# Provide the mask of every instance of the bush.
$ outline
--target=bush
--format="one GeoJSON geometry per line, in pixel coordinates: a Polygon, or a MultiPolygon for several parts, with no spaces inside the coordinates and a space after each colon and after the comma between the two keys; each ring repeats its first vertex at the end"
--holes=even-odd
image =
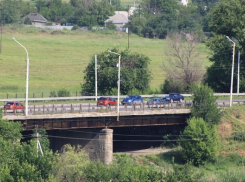
{"type": "Polygon", "coordinates": [[[30,18],[27,17],[26,19],[25,17],[24,24],[31,25],[32,25],[32,23],[30,19],[30,18]]]}
{"type": "Polygon", "coordinates": [[[186,89],[185,89],[183,84],[180,83],[175,81],[171,78],[170,79],[166,79],[164,83],[160,86],[160,89],[162,93],[169,93],[173,92],[182,93],[186,91],[186,89]]]}
{"type": "Polygon", "coordinates": [[[110,21],[106,23],[106,28],[110,30],[115,30],[116,29],[116,25],[112,23],[114,22],[110,21]]]}
{"type": "Polygon", "coordinates": [[[186,163],[187,162],[193,162],[193,164],[198,165],[206,163],[208,161],[212,161],[214,160],[218,150],[218,135],[217,130],[215,125],[210,125],[205,122],[202,118],[194,118],[196,117],[189,119],[187,122],[188,124],[185,129],[181,135],[179,139],[180,144],[182,148],[182,156],[186,163]]]}
{"type": "Polygon", "coordinates": [[[50,97],[57,97],[57,95],[55,91],[51,91],[50,94],[49,98],[50,97]]]}
{"type": "Polygon", "coordinates": [[[64,89],[60,89],[58,92],[58,97],[69,97],[70,96],[70,92],[68,90],[64,89]]]}
{"type": "Polygon", "coordinates": [[[75,26],[74,24],[71,30],[77,30],[78,28],[78,27],[75,23],[75,26]]]}
{"type": "Polygon", "coordinates": [[[216,103],[216,99],[217,99],[213,94],[213,90],[209,87],[206,85],[201,85],[193,84],[191,85],[190,86],[189,93],[193,95],[192,97],[193,105],[191,109],[191,116],[194,117],[199,118],[203,118],[204,121],[210,124],[218,124],[220,121],[222,115],[221,112],[216,103]]]}

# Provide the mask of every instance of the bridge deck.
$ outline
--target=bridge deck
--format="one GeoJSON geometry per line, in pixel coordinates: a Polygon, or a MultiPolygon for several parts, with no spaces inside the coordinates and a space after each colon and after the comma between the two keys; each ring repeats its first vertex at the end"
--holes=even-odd
{"type": "Polygon", "coordinates": [[[38,125],[38,127],[42,127],[48,130],[60,129],[75,128],[98,128],[117,127],[144,126],[167,125],[175,125],[186,124],[186,120],[190,114],[190,109],[173,109],[169,110],[161,110],[143,111],[145,112],[140,111],[128,112],[120,113],[119,121],[117,121],[117,112],[110,112],[100,113],[96,112],[82,113],[67,113],[63,114],[35,115],[24,116],[22,115],[9,115],[3,116],[3,119],[7,119],[13,121],[20,121],[27,130],[31,130],[38,125]]]}

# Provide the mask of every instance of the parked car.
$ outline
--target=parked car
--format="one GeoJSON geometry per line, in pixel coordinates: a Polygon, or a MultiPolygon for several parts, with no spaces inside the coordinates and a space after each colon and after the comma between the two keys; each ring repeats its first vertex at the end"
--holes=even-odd
{"type": "Polygon", "coordinates": [[[143,98],[139,95],[129,95],[127,96],[121,101],[122,105],[128,104],[126,105],[137,104],[143,104],[143,98]]]}
{"type": "Polygon", "coordinates": [[[169,93],[168,95],[162,98],[163,99],[169,102],[172,102],[177,101],[182,102],[184,100],[184,96],[178,93],[169,93]]]}
{"type": "Polygon", "coordinates": [[[116,106],[117,104],[117,102],[114,98],[110,97],[100,97],[97,101],[97,106],[105,106],[109,107],[112,106],[116,106]]]}
{"type": "Polygon", "coordinates": [[[148,109],[151,105],[162,105],[160,104],[164,105],[162,104],[168,104],[169,102],[164,99],[160,98],[153,98],[149,100],[149,102],[148,100],[146,104],[148,105],[148,109]]]}
{"type": "Polygon", "coordinates": [[[24,107],[21,103],[17,102],[7,102],[4,106],[4,110],[16,110],[14,109],[19,110],[24,110],[25,109],[25,105],[24,107]]]}

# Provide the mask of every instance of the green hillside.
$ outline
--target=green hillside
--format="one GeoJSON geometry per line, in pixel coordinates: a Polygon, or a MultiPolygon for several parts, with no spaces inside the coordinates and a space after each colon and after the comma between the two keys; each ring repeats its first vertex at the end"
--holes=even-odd
{"type": "MultiPolygon", "coordinates": [[[[21,92],[25,92],[26,74],[26,63],[25,61],[27,56],[25,50],[15,42],[12,38],[13,37],[26,47],[29,53],[30,63],[29,88],[29,92],[39,93],[44,92],[56,91],[62,88],[65,88],[70,91],[80,91],[80,83],[83,83],[83,79],[84,75],[83,71],[90,60],[92,56],[106,50],[116,47],[122,50],[128,48],[128,36],[126,33],[118,32],[108,32],[100,31],[94,32],[82,30],[72,31],[65,30],[63,31],[49,31],[33,28],[4,27],[2,38],[2,51],[0,55],[1,78],[0,89],[1,94],[21,92]]],[[[147,55],[152,60],[150,66],[153,78],[150,85],[152,89],[158,88],[164,82],[164,73],[161,68],[161,64],[165,59],[164,52],[167,46],[164,39],[149,39],[130,34],[129,39],[129,47],[131,51],[141,53],[147,55]]],[[[206,46],[202,44],[199,48],[202,57],[200,61],[204,61],[205,65],[209,65],[206,46]]]]}

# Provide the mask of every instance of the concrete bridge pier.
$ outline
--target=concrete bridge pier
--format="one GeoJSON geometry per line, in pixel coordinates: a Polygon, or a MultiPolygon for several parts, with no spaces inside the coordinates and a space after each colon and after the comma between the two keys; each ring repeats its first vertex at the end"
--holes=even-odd
{"type": "Polygon", "coordinates": [[[113,158],[113,130],[111,129],[77,129],[73,130],[48,130],[48,135],[55,136],[49,138],[50,142],[50,147],[51,147],[53,151],[59,151],[62,147],[62,146],[66,144],[70,144],[74,146],[79,145],[88,153],[90,159],[93,160],[99,160],[104,164],[109,164],[112,162],[113,158]],[[66,136],[66,138],[59,138],[59,136],[66,136]]]}
{"type": "Polygon", "coordinates": [[[95,159],[95,160],[99,159],[102,163],[107,165],[111,163],[113,159],[113,130],[111,129],[102,129],[97,135],[97,136],[88,143],[84,148],[89,153],[90,159],[95,159]]]}

